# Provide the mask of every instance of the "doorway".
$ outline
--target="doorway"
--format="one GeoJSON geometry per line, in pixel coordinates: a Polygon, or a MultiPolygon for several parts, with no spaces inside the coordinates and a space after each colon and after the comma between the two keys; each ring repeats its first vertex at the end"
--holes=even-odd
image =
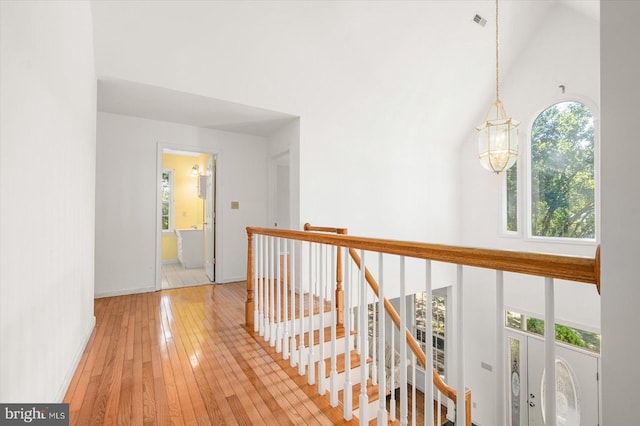
{"type": "Polygon", "coordinates": [[[159,225],[159,248],[157,252],[160,274],[156,274],[156,289],[166,289],[215,283],[215,255],[216,245],[215,241],[216,217],[215,213],[216,183],[216,153],[192,151],[186,148],[175,149],[159,145],[158,165],[161,171],[160,194],[158,206],[159,225]]]}
{"type": "MultiPolygon", "coordinates": [[[[512,426],[545,426],[543,385],[544,381],[544,340],[538,337],[522,333],[507,331],[508,365],[508,424],[512,426]]],[[[598,356],[583,350],[556,343],[556,400],[557,426],[572,426],[591,425],[595,426],[599,424],[599,387],[598,356]]]]}
{"type": "Polygon", "coordinates": [[[285,229],[290,229],[290,204],[290,196],[291,192],[290,187],[290,168],[289,161],[290,157],[288,151],[272,157],[271,164],[271,180],[272,184],[271,197],[271,206],[272,222],[274,227],[285,229]]]}

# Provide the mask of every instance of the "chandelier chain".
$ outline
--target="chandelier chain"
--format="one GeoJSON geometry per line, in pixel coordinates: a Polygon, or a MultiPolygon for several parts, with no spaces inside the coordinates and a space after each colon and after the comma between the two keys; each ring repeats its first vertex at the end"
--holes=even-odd
{"type": "Polygon", "coordinates": [[[499,48],[499,33],[498,26],[499,0],[496,0],[496,20],[495,24],[496,30],[496,42],[495,44],[496,48],[495,52],[496,64],[496,101],[499,101],[499,48]]]}

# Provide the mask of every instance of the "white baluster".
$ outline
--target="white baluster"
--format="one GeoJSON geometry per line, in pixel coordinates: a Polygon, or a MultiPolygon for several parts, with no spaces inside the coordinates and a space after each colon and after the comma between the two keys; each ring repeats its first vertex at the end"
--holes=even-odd
{"type": "Polygon", "coordinates": [[[371,375],[373,385],[378,385],[377,368],[377,319],[380,314],[377,310],[377,305],[374,300],[372,303],[372,310],[373,314],[372,319],[372,334],[370,346],[371,346],[371,356],[372,360],[370,377],[371,375]]]}
{"type": "Polygon", "coordinates": [[[295,341],[295,302],[296,302],[295,293],[296,286],[295,277],[296,262],[295,255],[295,240],[289,240],[290,261],[288,270],[290,273],[290,298],[291,302],[290,325],[290,334],[289,338],[290,352],[290,367],[296,367],[297,358],[295,355],[295,348],[296,350],[295,341]]]}
{"type": "MultiPolygon", "coordinates": [[[[416,395],[417,397],[416,386],[416,358],[412,351],[412,409],[412,426],[416,425],[417,408],[416,395]]],[[[426,405],[426,400],[425,403],[426,405]]]]}
{"type": "Polygon", "coordinates": [[[276,279],[276,321],[277,325],[276,334],[276,352],[281,354],[282,350],[283,329],[282,322],[282,314],[283,310],[282,301],[282,266],[281,264],[282,256],[280,238],[274,238],[274,244],[276,251],[275,261],[276,279]]]}
{"type": "MultiPolygon", "coordinates": [[[[302,278],[300,281],[299,298],[300,311],[299,315],[298,352],[298,374],[301,376],[305,374],[305,362],[304,355],[305,357],[304,334],[304,281],[302,278]]],[[[300,250],[300,263],[302,266],[303,252],[304,248],[301,243],[300,250]]],[[[294,250],[295,253],[295,247],[294,250]]]]}
{"type": "Polygon", "coordinates": [[[503,271],[496,271],[496,350],[496,417],[498,426],[506,426],[506,406],[505,402],[507,398],[506,389],[506,376],[505,372],[507,368],[505,364],[506,356],[506,345],[504,333],[505,320],[504,299],[504,276],[503,271]]]}
{"type": "Polygon", "coordinates": [[[437,415],[436,420],[437,418],[437,423],[434,422],[434,426],[437,424],[438,425],[440,425],[442,414],[442,408],[441,393],[439,390],[437,393],[437,415]]]}
{"type": "MultiPolygon", "coordinates": [[[[332,296],[331,311],[331,361],[330,384],[330,405],[333,407],[337,407],[338,403],[338,384],[337,361],[337,347],[336,343],[337,337],[337,332],[336,328],[337,324],[337,318],[336,301],[332,296]]],[[[331,294],[335,296],[336,290],[336,276],[337,272],[336,267],[336,246],[331,246],[331,287],[331,294]]],[[[345,357],[349,354],[345,352],[345,357]]]]}
{"type": "Polygon", "coordinates": [[[313,301],[315,289],[314,285],[313,254],[313,243],[310,243],[309,252],[309,280],[310,284],[309,295],[309,352],[308,361],[307,380],[309,385],[315,384],[314,352],[314,331],[313,327],[314,309],[314,303],[313,301]]]}
{"type": "Polygon", "coordinates": [[[265,284],[265,326],[264,341],[270,341],[271,329],[272,328],[271,321],[271,310],[272,306],[271,303],[272,299],[271,294],[272,294],[271,289],[269,251],[270,253],[270,237],[265,236],[264,260],[265,284]]]}
{"type": "Polygon", "coordinates": [[[253,264],[254,296],[254,332],[259,332],[260,327],[259,298],[260,291],[259,290],[259,282],[258,259],[258,241],[259,235],[255,234],[254,233],[252,241],[253,264]]]}
{"type": "Polygon", "coordinates": [[[289,282],[288,271],[289,254],[287,248],[287,240],[284,239],[280,241],[283,248],[281,272],[283,292],[283,322],[282,326],[283,330],[282,343],[283,359],[285,360],[289,359],[289,324],[290,326],[289,316],[288,291],[290,286],[289,282]]]}
{"type": "Polygon", "coordinates": [[[546,425],[551,426],[556,426],[557,420],[556,415],[556,400],[555,341],[555,309],[554,280],[551,278],[545,278],[545,311],[544,328],[545,334],[544,338],[545,348],[545,381],[544,385],[545,393],[544,397],[545,407],[545,417],[546,425]]]}
{"type": "Polygon", "coordinates": [[[391,374],[390,383],[391,387],[390,408],[390,420],[395,421],[396,419],[396,411],[395,372],[395,362],[396,354],[395,337],[395,324],[391,323],[391,337],[390,341],[391,347],[391,364],[390,362],[391,374]]]}
{"type": "Polygon", "coordinates": [[[345,248],[344,261],[344,268],[345,272],[344,277],[345,282],[344,285],[345,305],[344,326],[345,352],[345,379],[343,387],[344,420],[352,420],[352,394],[351,371],[350,355],[351,347],[351,297],[353,289],[351,284],[353,281],[350,276],[351,272],[349,257],[349,252],[347,248],[345,248]]]}
{"type": "MultiPolygon", "coordinates": [[[[354,319],[354,328],[356,332],[354,343],[354,348],[357,354],[360,355],[361,351],[360,337],[362,328],[361,320],[361,316],[358,314],[354,319]]],[[[354,306],[358,305],[360,300],[361,288],[357,283],[359,282],[359,270],[353,268],[352,274],[356,275],[352,281],[355,285],[354,306]]]]}
{"type": "Polygon", "coordinates": [[[425,353],[426,357],[425,370],[424,399],[424,417],[427,425],[433,424],[434,415],[433,412],[433,403],[434,399],[433,390],[433,378],[432,374],[434,366],[433,357],[433,343],[432,316],[433,318],[432,303],[433,298],[432,291],[432,277],[431,260],[425,260],[425,310],[424,315],[425,327],[425,353]]]}
{"type": "Polygon", "coordinates": [[[270,290],[271,299],[270,301],[271,323],[270,338],[269,342],[271,347],[274,347],[276,343],[277,337],[276,296],[276,288],[277,284],[276,279],[276,259],[277,255],[276,248],[276,238],[272,237],[270,240],[270,250],[269,248],[270,257],[269,261],[270,265],[270,283],[271,281],[270,290]]]}
{"type": "Polygon", "coordinates": [[[385,349],[385,320],[384,295],[383,262],[383,254],[379,252],[379,261],[378,270],[379,282],[378,307],[379,317],[378,315],[379,323],[378,354],[380,359],[378,364],[379,402],[377,421],[378,426],[386,426],[388,423],[386,405],[386,394],[385,349]]]}
{"type": "Polygon", "coordinates": [[[359,399],[359,418],[361,422],[366,422],[368,418],[367,412],[368,404],[368,398],[366,385],[368,378],[366,372],[367,345],[366,340],[368,337],[368,318],[367,293],[367,283],[365,279],[365,251],[361,250],[360,255],[361,259],[360,270],[359,288],[360,294],[360,300],[358,310],[360,319],[359,323],[360,331],[360,354],[361,388],[359,399]]]}
{"type": "Polygon", "coordinates": [[[408,403],[407,380],[407,347],[405,335],[407,328],[407,312],[405,286],[405,257],[401,255],[400,260],[400,326],[399,330],[400,348],[400,425],[408,425],[408,403]]]}
{"type": "Polygon", "coordinates": [[[320,298],[319,307],[320,316],[319,319],[319,352],[318,375],[318,392],[320,395],[324,395],[326,391],[325,384],[326,366],[325,362],[324,339],[324,333],[325,323],[324,319],[325,293],[325,281],[324,273],[325,269],[324,258],[324,254],[326,246],[322,245],[319,245],[318,250],[318,270],[317,274],[319,275],[319,300],[320,298]]]}
{"type": "Polygon", "coordinates": [[[456,332],[456,362],[457,378],[456,419],[456,424],[464,425],[466,421],[465,388],[464,361],[463,355],[464,351],[463,338],[463,330],[464,326],[463,317],[464,310],[463,297],[463,269],[462,265],[457,265],[456,306],[456,332]]]}

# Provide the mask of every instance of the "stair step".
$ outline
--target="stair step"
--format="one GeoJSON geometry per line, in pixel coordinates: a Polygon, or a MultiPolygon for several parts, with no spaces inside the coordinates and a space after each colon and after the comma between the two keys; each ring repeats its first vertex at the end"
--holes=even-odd
{"type": "MultiPolygon", "coordinates": [[[[287,322],[291,317],[291,306],[290,289],[282,287],[281,290],[281,296],[280,317],[282,321],[287,322]],[[286,308],[284,304],[285,292],[288,302],[286,308]]],[[[294,307],[294,319],[299,320],[301,315],[306,318],[309,316],[309,304],[308,302],[309,298],[307,293],[303,294],[303,308],[301,311],[299,300],[300,295],[296,291],[293,303],[294,307]]],[[[313,296],[313,314],[316,315],[322,311],[329,314],[331,311],[331,301],[326,301],[322,304],[318,296],[313,296]],[[321,305],[323,305],[323,309],[321,309],[321,305]]],[[[274,303],[278,293],[274,291],[274,303]]]]}
{"type": "MultiPolygon", "coordinates": [[[[387,424],[390,425],[399,425],[401,424],[399,420],[395,419],[397,420],[388,420],[387,424]]],[[[376,419],[370,420],[368,423],[369,426],[377,426],[377,417],[376,419]]]]}
{"type": "MultiPolygon", "coordinates": [[[[350,354],[350,365],[351,369],[355,369],[360,367],[361,363],[361,356],[353,349],[350,354]]],[[[341,353],[336,356],[336,370],[338,374],[345,372],[345,354],[341,353]]],[[[326,377],[329,378],[331,373],[331,358],[325,359],[325,365],[326,377]]],[[[372,362],[371,358],[367,357],[366,362],[367,364],[372,362]]]]}
{"type": "MultiPolygon", "coordinates": [[[[379,386],[372,383],[368,378],[366,387],[367,391],[367,395],[369,403],[379,400],[379,386]]],[[[361,389],[361,383],[357,383],[352,386],[352,408],[355,413],[359,407],[359,400],[361,389]]],[[[338,394],[338,399],[342,402],[344,398],[344,391],[340,390],[338,394]]]]}
{"type": "MultiPolygon", "coordinates": [[[[345,334],[345,328],[341,325],[336,325],[336,339],[340,339],[344,338],[345,334]]],[[[324,335],[323,333],[325,343],[330,342],[332,337],[332,331],[330,326],[324,328],[324,335]]],[[[313,339],[314,345],[318,345],[320,340],[320,330],[314,330],[313,339]]],[[[309,333],[305,331],[304,336],[304,346],[309,348],[309,333]]],[[[300,336],[298,334],[296,337],[296,346],[300,345],[299,344],[299,340],[300,336]]],[[[353,329],[350,335],[355,335],[356,333],[353,329]]]]}

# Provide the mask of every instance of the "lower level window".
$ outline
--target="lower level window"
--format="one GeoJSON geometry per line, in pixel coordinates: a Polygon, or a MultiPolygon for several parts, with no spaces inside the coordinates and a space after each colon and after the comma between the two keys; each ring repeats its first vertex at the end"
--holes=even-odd
{"type": "MultiPolygon", "coordinates": [[[[433,291],[431,305],[431,314],[432,327],[431,346],[434,366],[440,375],[445,375],[445,353],[446,331],[445,325],[446,313],[446,292],[433,291]]],[[[415,293],[415,336],[425,353],[427,352],[427,343],[429,339],[426,332],[425,313],[427,307],[426,292],[415,293]]]]}
{"type": "MultiPolygon", "coordinates": [[[[556,323],[555,327],[556,341],[561,342],[587,350],[596,353],[600,353],[600,334],[556,323]]],[[[510,328],[519,330],[533,334],[544,336],[544,320],[534,317],[511,311],[507,311],[505,325],[510,328]]]]}

